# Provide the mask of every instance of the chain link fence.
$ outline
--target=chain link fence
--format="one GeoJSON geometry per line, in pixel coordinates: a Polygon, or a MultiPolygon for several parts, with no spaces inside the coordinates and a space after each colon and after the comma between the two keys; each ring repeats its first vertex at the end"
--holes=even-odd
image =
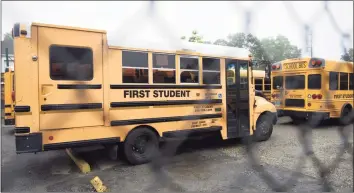
{"type": "MultiPolygon", "coordinates": [[[[269,187],[274,191],[289,191],[298,183],[298,179],[301,175],[302,168],[307,159],[312,161],[314,167],[316,168],[322,184],[322,191],[334,191],[329,178],[331,174],[343,160],[344,154],[349,153],[351,156],[353,151],[352,145],[349,141],[349,129],[344,126],[338,126],[338,130],[342,143],[338,148],[337,154],[330,164],[324,165],[313,150],[312,131],[313,127],[321,122],[321,117],[313,117],[306,122],[297,126],[298,140],[302,146],[303,152],[299,157],[295,167],[287,180],[281,182],[269,173],[263,165],[257,155],[257,149],[251,137],[244,137],[242,141],[248,155],[249,163],[269,187]]],[[[296,23],[303,28],[304,33],[304,45],[309,45],[307,36],[312,32],[311,26],[315,26],[316,23],[321,17],[328,16],[330,20],[330,27],[334,28],[341,37],[341,42],[338,42],[342,48],[344,54],[348,50],[347,46],[351,41],[350,34],[346,33],[340,28],[331,11],[326,0],[317,10],[309,22],[303,21],[291,2],[283,2],[284,9],[286,9],[296,23]]],[[[169,176],[164,166],[170,163],[171,159],[176,153],[179,148],[187,141],[182,139],[177,141],[166,143],[157,154],[157,155],[150,164],[152,172],[156,179],[156,183],[168,188],[172,191],[188,191],[188,189],[177,183],[173,178],[169,176]]],[[[183,47],[184,42],[171,30],[168,23],[164,20],[162,15],[157,15],[157,5],[159,2],[150,1],[152,2],[146,2],[148,5],[142,8],[146,14],[142,16],[154,22],[153,23],[165,37],[167,41],[166,44],[170,44],[173,47],[183,47]]],[[[269,2],[255,2],[254,5],[248,8],[243,6],[238,2],[230,2],[230,6],[234,6],[238,12],[243,11],[245,27],[239,31],[247,34],[252,33],[251,26],[254,14],[261,8],[269,2]]],[[[326,90],[324,98],[327,99],[327,103],[332,103],[330,90],[326,90]]],[[[354,112],[352,111],[346,115],[346,122],[354,119],[354,112]]],[[[134,31],[129,31],[126,35],[134,36],[134,31]]],[[[128,23],[132,22],[138,18],[134,16],[128,23]]],[[[124,41],[126,36],[123,35],[120,39],[124,41]]],[[[152,183],[151,190],[157,185],[152,183]]],[[[123,24],[120,29],[125,29],[123,24]]],[[[263,51],[267,54],[267,49],[263,51]]],[[[141,29],[142,26],[136,26],[141,29]]],[[[236,17],[235,21],[239,20],[236,17]]]]}
{"type": "MultiPolygon", "coordinates": [[[[322,191],[334,191],[333,187],[329,178],[333,172],[343,160],[343,156],[348,153],[352,156],[353,149],[349,139],[349,128],[344,126],[338,126],[337,130],[341,139],[342,143],[338,148],[337,154],[330,164],[324,165],[313,150],[312,131],[314,126],[318,125],[322,117],[314,116],[306,122],[297,126],[298,139],[302,147],[303,152],[299,157],[295,166],[287,180],[279,181],[270,173],[267,170],[257,156],[257,150],[255,142],[251,136],[244,137],[241,142],[247,153],[250,166],[256,171],[264,182],[274,191],[290,191],[297,183],[306,160],[311,160],[320,177],[322,187],[322,191]]],[[[118,28],[122,30],[118,44],[133,47],[135,45],[130,45],[124,41],[128,36],[132,37],[136,31],[141,31],[142,26],[137,26],[129,31],[125,30],[124,25],[136,22],[142,18],[152,21],[155,26],[166,41],[165,43],[169,45],[173,48],[182,48],[185,43],[174,32],[169,26],[170,26],[163,18],[163,16],[158,14],[157,5],[159,2],[150,1],[144,6],[132,18],[128,18],[126,22],[118,28]]],[[[186,143],[188,137],[190,137],[195,134],[191,133],[187,138],[165,143],[157,154],[150,164],[152,174],[155,178],[157,183],[167,188],[172,191],[188,191],[188,188],[177,183],[176,180],[169,176],[165,166],[171,163],[172,158],[177,152],[179,147],[186,143]]],[[[283,2],[284,9],[286,9],[296,23],[303,28],[304,36],[303,40],[305,45],[309,44],[307,36],[311,31],[311,27],[322,17],[326,15],[330,18],[331,25],[341,37],[341,42],[338,42],[342,48],[344,53],[348,50],[347,46],[351,41],[350,35],[341,30],[329,8],[328,2],[324,1],[322,6],[318,8],[310,22],[305,22],[301,20],[297,12],[294,8],[291,2],[283,2]]],[[[254,5],[248,8],[244,7],[237,2],[230,2],[230,6],[233,6],[239,12],[244,13],[245,27],[239,31],[247,34],[252,33],[251,26],[254,14],[265,5],[270,2],[255,2],[254,5]]],[[[334,102],[331,99],[332,92],[327,88],[323,96],[329,105],[334,102]]],[[[343,120],[347,122],[354,119],[354,111],[350,111],[343,120]]],[[[155,190],[156,184],[152,183],[150,190],[155,190]]],[[[83,94],[76,97],[88,97],[83,94]]],[[[212,90],[206,90],[207,95],[212,90]]],[[[265,54],[268,50],[263,50],[265,54]]],[[[297,85],[297,82],[292,83],[297,85]]],[[[189,113],[194,115],[194,112],[189,113]]],[[[283,76],[286,74],[279,74],[283,76]]]]}

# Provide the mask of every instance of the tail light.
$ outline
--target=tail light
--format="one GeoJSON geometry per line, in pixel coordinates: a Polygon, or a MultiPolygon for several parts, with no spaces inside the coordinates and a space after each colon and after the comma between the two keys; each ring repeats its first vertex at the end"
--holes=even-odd
{"type": "Polygon", "coordinates": [[[280,95],[278,94],[272,94],[272,98],[279,98],[280,95]]]}
{"type": "Polygon", "coordinates": [[[322,94],[316,94],[318,95],[314,94],[312,95],[312,99],[322,99],[323,95],[322,97],[322,94]]]}
{"type": "Polygon", "coordinates": [[[320,66],[322,63],[322,61],[318,60],[314,60],[311,62],[312,66],[320,66]]]}
{"type": "Polygon", "coordinates": [[[272,65],[272,69],[276,69],[277,68],[276,65],[272,65]]]}
{"type": "Polygon", "coordinates": [[[311,105],[311,103],[306,104],[310,107],[311,105]]]}
{"type": "Polygon", "coordinates": [[[12,91],[12,92],[11,96],[13,101],[15,101],[15,91],[12,91]]]}

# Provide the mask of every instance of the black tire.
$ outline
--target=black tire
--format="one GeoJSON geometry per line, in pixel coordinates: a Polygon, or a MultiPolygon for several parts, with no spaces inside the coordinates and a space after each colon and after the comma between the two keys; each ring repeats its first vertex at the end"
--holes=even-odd
{"type": "Polygon", "coordinates": [[[264,113],[266,114],[262,114],[258,119],[256,123],[256,129],[254,135],[254,141],[258,142],[265,141],[266,141],[271,137],[273,129],[273,120],[274,118],[272,114],[270,113],[264,113]]]}
{"type": "Polygon", "coordinates": [[[352,123],[353,119],[350,118],[350,114],[352,110],[353,109],[348,106],[346,106],[341,113],[341,115],[339,121],[341,125],[350,125],[348,124],[352,123]]]}
{"type": "Polygon", "coordinates": [[[126,159],[130,164],[134,165],[138,165],[150,162],[159,150],[159,137],[153,131],[149,129],[144,127],[140,127],[140,128],[135,129],[129,133],[123,144],[124,155],[126,159]]]}

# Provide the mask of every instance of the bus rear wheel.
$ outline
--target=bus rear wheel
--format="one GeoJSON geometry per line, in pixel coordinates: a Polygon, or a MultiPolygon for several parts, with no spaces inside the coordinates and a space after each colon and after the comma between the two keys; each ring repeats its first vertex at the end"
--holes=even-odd
{"type": "Polygon", "coordinates": [[[265,141],[269,139],[271,137],[273,129],[273,125],[272,121],[273,119],[273,115],[270,113],[264,113],[266,114],[262,114],[258,119],[256,124],[256,128],[254,136],[254,140],[257,142],[265,141]]]}
{"type": "Polygon", "coordinates": [[[148,128],[144,127],[143,127],[132,130],[129,134],[125,140],[123,144],[123,149],[125,157],[130,164],[134,165],[138,165],[150,162],[159,150],[159,140],[157,134],[148,128]]]}

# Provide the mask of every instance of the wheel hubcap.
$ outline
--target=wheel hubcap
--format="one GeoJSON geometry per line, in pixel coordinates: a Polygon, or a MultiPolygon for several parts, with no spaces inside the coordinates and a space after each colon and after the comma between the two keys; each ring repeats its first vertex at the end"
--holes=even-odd
{"type": "Polygon", "coordinates": [[[145,153],[149,141],[147,136],[141,136],[137,137],[137,138],[132,146],[132,150],[137,153],[141,154],[145,153]]]}

